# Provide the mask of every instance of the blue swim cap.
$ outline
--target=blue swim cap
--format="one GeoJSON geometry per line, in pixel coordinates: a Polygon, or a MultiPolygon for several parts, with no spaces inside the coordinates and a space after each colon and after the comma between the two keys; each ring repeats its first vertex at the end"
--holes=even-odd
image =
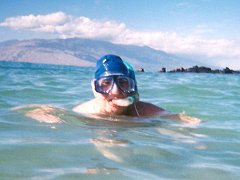
{"type": "Polygon", "coordinates": [[[135,75],[133,78],[134,72],[130,72],[130,66],[129,64],[125,64],[121,58],[119,56],[113,55],[109,54],[111,55],[106,55],[99,59],[97,62],[95,75],[95,79],[97,79],[101,77],[109,76],[114,75],[125,75],[129,77],[130,77],[135,80],[135,75]]]}
{"type": "Polygon", "coordinates": [[[137,92],[137,85],[135,77],[135,73],[131,65],[126,62],[123,61],[120,57],[115,55],[110,54],[102,57],[97,61],[95,76],[95,79],[102,77],[114,75],[125,75],[131,78],[135,81],[135,88],[137,92]]]}

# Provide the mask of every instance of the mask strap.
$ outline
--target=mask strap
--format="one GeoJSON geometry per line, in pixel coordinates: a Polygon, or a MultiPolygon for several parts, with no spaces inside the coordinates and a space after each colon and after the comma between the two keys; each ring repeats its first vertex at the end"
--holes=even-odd
{"type": "Polygon", "coordinates": [[[139,113],[136,106],[136,102],[134,102],[134,107],[138,117],[140,117],[139,113]]]}

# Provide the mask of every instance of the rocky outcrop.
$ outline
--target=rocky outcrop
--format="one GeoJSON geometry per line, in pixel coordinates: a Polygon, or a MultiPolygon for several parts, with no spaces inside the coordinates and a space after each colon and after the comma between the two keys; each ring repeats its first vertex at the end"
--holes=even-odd
{"type": "Polygon", "coordinates": [[[182,67],[181,68],[177,68],[169,71],[166,71],[166,68],[162,68],[159,72],[165,72],[174,73],[178,72],[191,73],[213,73],[217,74],[215,73],[222,74],[240,74],[240,71],[236,71],[231,69],[227,67],[225,69],[221,70],[217,69],[213,70],[211,68],[202,66],[200,67],[196,66],[192,66],[194,67],[186,68],[186,69],[182,67]]]}
{"type": "Polygon", "coordinates": [[[162,68],[159,72],[161,72],[165,73],[166,72],[166,68],[162,68]]]}
{"type": "Polygon", "coordinates": [[[136,72],[145,72],[144,68],[140,68],[136,70],[138,71],[136,72]]]}

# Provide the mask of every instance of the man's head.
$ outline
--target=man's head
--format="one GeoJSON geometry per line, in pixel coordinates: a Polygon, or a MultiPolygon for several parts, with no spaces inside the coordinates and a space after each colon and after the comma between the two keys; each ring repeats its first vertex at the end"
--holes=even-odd
{"type": "Polygon", "coordinates": [[[127,63],[122,60],[119,56],[113,55],[107,55],[100,58],[97,62],[95,76],[93,87],[94,85],[93,90],[96,97],[100,97],[105,100],[109,102],[111,104],[114,100],[119,99],[123,99],[129,97],[133,97],[134,101],[138,100],[138,96],[137,85],[133,68],[127,63]]]}

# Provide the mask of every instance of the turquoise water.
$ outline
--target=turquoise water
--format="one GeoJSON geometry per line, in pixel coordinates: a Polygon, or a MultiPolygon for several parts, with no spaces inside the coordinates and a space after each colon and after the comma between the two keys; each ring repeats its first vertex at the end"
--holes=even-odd
{"type": "Polygon", "coordinates": [[[239,75],[167,73],[163,74],[155,72],[136,73],[141,100],[154,103],[172,112],[183,113],[200,118],[204,121],[198,126],[192,126],[169,120],[154,118],[141,119],[122,117],[118,117],[121,122],[114,122],[97,121],[91,118],[77,117],[71,113],[71,108],[77,104],[93,98],[90,85],[94,70],[93,68],[82,68],[42,65],[21,64],[0,62],[0,175],[0,179],[120,179],[240,179],[240,173],[240,79],[239,75]],[[24,116],[24,112],[11,110],[11,108],[26,104],[50,104],[67,110],[64,115],[65,123],[59,124],[51,124],[41,123],[28,117],[24,116]],[[129,124],[125,121],[135,121],[129,124]]]}

